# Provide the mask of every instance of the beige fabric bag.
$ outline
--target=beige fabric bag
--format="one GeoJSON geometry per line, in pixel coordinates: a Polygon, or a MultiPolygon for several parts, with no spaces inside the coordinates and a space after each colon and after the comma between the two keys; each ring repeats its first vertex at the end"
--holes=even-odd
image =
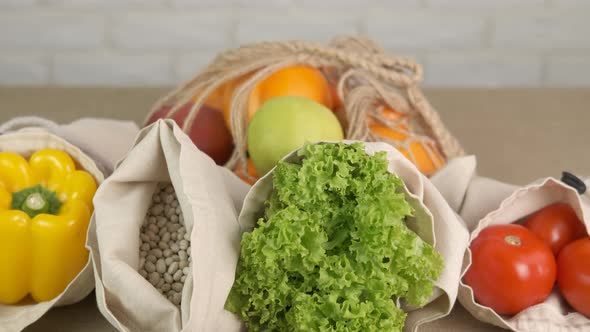
{"type": "Polygon", "coordinates": [[[231,287],[238,257],[240,230],[237,221],[237,212],[249,187],[228,171],[218,166],[208,157],[196,148],[191,141],[172,120],[158,122],[142,130],[129,154],[118,165],[115,171],[99,189],[95,197],[95,212],[88,241],[95,266],[96,292],[99,310],[119,331],[239,331],[241,325],[238,318],[223,309],[226,297],[231,287]],[[158,182],[171,182],[175,188],[187,229],[191,236],[192,277],[187,278],[183,293],[180,311],[138,273],[139,257],[139,230],[151,201],[151,197],[158,182]]]}
{"type": "MultiPolygon", "coordinates": [[[[370,155],[380,151],[385,151],[388,159],[390,172],[397,174],[405,183],[409,202],[417,210],[415,220],[407,226],[414,225],[413,230],[427,242],[433,244],[443,257],[445,262],[445,268],[439,279],[435,283],[435,290],[430,303],[423,308],[416,310],[407,307],[408,313],[404,331],[417,331],[419,325],[441,318],[449,314],[456,300],[462,257],[468,241],[468,231],[434,186],[413,164],[391,145],[383,143],[365,143],[366,152],[370,155]]],[[[260,179],[252,188],[245,198],[243,208],[239,218],[240,225],[244,231],[251,231],[259,217],[263,216],[265,200],[269,197],[272,190],[272,170],[267,175],[260,179]]],[[[283,159],[293,161],[296,157],[296,150],[283,159]]]]}
{"type": "MultiPolygon", "coordinates": [[[[580,218],[590,230],[590,197],[588,193],[581,195],[573,188],[553,178],[542,179],[521,188],[481,177],[475,176],[475,159],[471,157],[457,158],[432,179],[449,201],[454,201],[456,209],[465,220],[472,232],[471,237],[472,241],[486,226],[513,223],[552,203],[565,202],[572,206],[580,218]],[[455,204],[460,201],[460,205],[455,204]]],[[[459,294],[459,301],[473,316],[482,321],[507,329],[520,332],[557,331],[569,332],[590,330],[590,320],[582,315],[571,310],[556,290],[548,298],[544,303],[530,307],[514,316],[499,315],[489,308],[475,302],[472,289],[460,281],[459,294]]],[[[467,249],[463,262],[462,277],[471,264],[471,253],[467,249]]],[[[588,179],[585,184],[590,185],[588,179]]]]}
{"type": "Polygon", "coordinates": [[[133,122],[107,119],[89,118],[82,118],[67,124],[58,124],[50,120],[38,117],[32,117],[16,117],[0,125],[0,134],[18,130],[29,130],[26,128],[40,128],[52,133],[64,139],[77,147],[93,159],[106,176],[110,174],[114,168],[115,163],[129,150],[133,141],[139,130],[138,126],[133,122]]]}
{"type": "Polygon", "coordinates": [[[516,190],[518,186],[505,183],[492,179],[480,176],[476,174],[477,161],[475,156],[466,156],[453,159],[442,169],[433,176],[431,180],[444,197],[449,204],[461,217],[470,231],[474,229],[479,221],[488,213],[497,208],[501,202],[516,190]]]}
{"type": "MultiPolygon", "coordinates": [[[[94,289],[94,280],[90,260],[80,273],[72,280],[63,293],[50,301],[38,303],[28,303],[20,305],[0,305],[0,331],[5,332],[20,331],[37,320],[53,307],[73,304],[85,298],[94,289]]],[[[104,181],[103,174],[92,159],[78,148],[61,138],[40,128],[30,128],[25,130],[21,130],[0,135],[0,151],[12,151],[27,157],[37,150],[45,148],[56,148],[66,152],[85,170],[92,174],[99,184],[104,181]]]]}

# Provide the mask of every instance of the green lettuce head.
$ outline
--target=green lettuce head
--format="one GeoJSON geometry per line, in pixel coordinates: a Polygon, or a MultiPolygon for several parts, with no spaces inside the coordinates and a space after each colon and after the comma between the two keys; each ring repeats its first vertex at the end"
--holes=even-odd
{"type": "Polygon", "coordinates": [[[361,143],[309,144],[299,150],[300,164],[280,162],[273,174],[273,191],[266,204],[265,217],[258,220],[257,226],[252,232],[243,234],[236,278],[226,303],[226,309],[240,316],[250,332],[265,331],[401,331],[407,314],[398,306],[401,299],[414,306],[424,306],[432,295],[434,281],[438,278],[443,268],[443,260],[439,253],[406,226],[406,219],[414,214],[412,206],[407,202],[401,179],[388,171],[388,163],[383,152],[369,157],[361,143]]]}

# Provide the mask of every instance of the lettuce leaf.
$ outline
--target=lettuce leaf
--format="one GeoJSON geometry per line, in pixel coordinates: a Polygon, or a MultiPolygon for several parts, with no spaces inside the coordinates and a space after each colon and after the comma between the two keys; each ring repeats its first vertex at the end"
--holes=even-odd
{"type": "Polygon", "coordinates": [[[405,199],[401,178],[388,172],[388,163],[383,152],[368,156],[362,144],[306,144],[298,153],[302,164],[280,162],[273,174],[273,192],[267,201],[265,217],[258,220],[256,229],[242,236],[241,251],[235,281],[226,303],[226,309],[239,315],[250,332],[267,331],[402,331],[406,315],[397,304],[401,298],[416,306],[424,305],[432,293],[434,280],[438,279],[443,267],[443,259],[431,245],[422,240],[406,226],[405,219],[413,214],[413,209],[405,199]]]}

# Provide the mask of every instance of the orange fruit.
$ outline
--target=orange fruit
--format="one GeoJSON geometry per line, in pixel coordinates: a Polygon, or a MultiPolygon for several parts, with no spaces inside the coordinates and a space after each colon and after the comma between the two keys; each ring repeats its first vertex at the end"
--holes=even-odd
{"type": "MultiPolygon", "coordinates": [[[[249,121],[261,105],[272,98],[282,96],[299,96],[308,98],[332,109],[332,98],[328,82],[322,73],[317,69],[313,67],[305,65],[296,65],[281,69],[271,75],[258,83],[250,94],[247,112],[249,121]]],[[[241,83],[247,79],[251,75],[246,75],[233,81],[225,88],[224,99],[224,116],[227,124],[230,125],[230,111],[231,99],[234,91],[241,83]]]]}
{"type": "MultiPolygon", "coordinates": [[[[430,176],[443,166],[442,157],[437,149],[433,144],[414,141],[409,143],[409,151],[403,147],[396,147],[405,157],[414,163],[423,174],[430,176]]],[[[370,121],[369,128],[374,135],[391,140],[402,142],[406,141],[409,137],[406,133],[408,129],[406,125],[402,123],[393,129],[373,120],[374,121],[370,121]]],[[[390,121],[397,121],[402,120],[405,115],[399,113],[394,110],[387,108],[383,108],[383,116],[390,121]]]]}
{"type": "Polygon", "coordinates": [[[392,129],[381,123],[376,121],[372,118],[369,118],[369,130],[376,135],[398,141],[405,141],[407,138],[406,132],[408,131],[408,127],[403,122],[406,115],[400,113],[390,108],[386,107],[382,107],[381,111],[381,115],[387,120],[394,122],[402,122],[394,128],[396,129],[392,129]]]}
{"type": "Polygon", "coordinates": [[[244,181],[249,184],[252,185],[257,181],[258,177],[257,173],[251,160],[248,157],[247,162],[247,169],[245,172],[244,170],[241,162],[238,162],[233,171],[234,173],[244,181]]]}

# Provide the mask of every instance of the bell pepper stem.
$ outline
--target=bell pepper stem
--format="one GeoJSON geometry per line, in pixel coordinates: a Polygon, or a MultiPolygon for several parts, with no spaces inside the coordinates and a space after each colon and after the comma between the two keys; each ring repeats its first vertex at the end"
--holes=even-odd
{"type": "Polygon", "coordinates": [[[18,192],[13,193],[11,205],[11,209],[15,209],[23,211],[32,218],[39,214],[47,213],[50,214],[57,214],[62,204],[55,192],[47,189],[39,185],[27,188],[18,192]]]}
{"type": "Polygon", "coordinates": [[[38,214],[42,213],[47,212],[48,208],[48,203],[46,199],[39,193],[31,193],[25,200],[21,208],[21,209],[29,214],[33,213],[34,214],[38,214]]]}

